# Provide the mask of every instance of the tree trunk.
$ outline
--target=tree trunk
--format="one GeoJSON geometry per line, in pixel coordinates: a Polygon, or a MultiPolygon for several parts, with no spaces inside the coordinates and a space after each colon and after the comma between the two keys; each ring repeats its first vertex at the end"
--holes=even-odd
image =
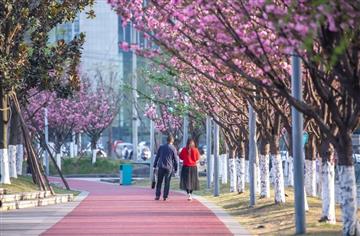
{"type": "Polygon", "coordinates": [[[81,137],[81,133],[77,133],[75,138],[76,142],[75,140],[76,143],[77,149],[78,154],[80,152],[82,152],[81,137]]]}
{"type": "Polygon", "coordinates": [[[69,156],[70,158],[74,158],[76,156],[75,151],[76,147],[75,149],[75,134],[71,133],[71,138],[70,147],[70,151],[69,156]]]}
{"type": "Polygon", "coordinates": [[[291,128],[289,127],[290,129],[287,129],[287,133],[288,137],[287,139],[288,145],[287,144],[288,150],[287,160],[288,164],[288,173],[287,182],[287,186],[293,187],[294,185],[294,177],[293,160],[292,143],[292,132],[291,128]]]}
{"type": "Polygon", "coordinates": [[[77,135],[78,134],[74,133],[72,138],[73,138],[72,142],[73,140],[74,150],[74,156],[77,157],[78,157],[79,153],[79,147],[77,143],[77,135]]]}
{"type": "Polygon", "coordinates": [[[62,169],[62,158],[60,153],[56,153],[56,163],[60,170],[62,169]]]}
{"type": "Polygon", "coordinates": [[[294,174],[293,170],[294,172],[293,167],[293,157],[289,155],[288,155],[287,159],[288,157],[288,186],[293,187],[294,185],[294,174]]]}
{"type": "Polygon", "coordinates": [[[62,168],[62,160],[61,149],[61,145],[57,142],[55,142],[55,149],[56,163],[60,171],[62,168]]]}
{"type": "Polygon", "coordinates": [[[282,159],[279,150],[279,136],[277,135],[273,135],[270,141],[270,149],[272,157],[273,169],[274,188],[275,198],[275,203],[277,204],[281,204],[285,203],[285,196],[284,181],[282,163],[282,159]]]}
{"type": "Polygon", "coordinates": [[[256,194],[260,194],[261,190],[261,177],[260,170],[259,155],[257,145],[255,148],[256,152],[255,157],[255,173],[256,181],[255,185],[256,189],[255,190],[256,194]]]}
{"type": "Polygon", "coordinates": [[[23,169],[24,153],[24,146],[23,144],[19,144],[17,145],[16,158],[16,163],[17,175],[22,175],[23,173],[23,169]]]}
{"type": "Polygon", "coordinates": [[[10,122],[9,149],[10,171],[10,177],[17,178],[18,172],[18,168],[16,167],[20,164],[18,164],[17,161],[22,162],[22,158],[20,158],[21,152],[21,150],[18,150],[18,145],[22,145],[22,135],[20,119],[18,114],[14,105],[11,105],[11,111],[13,111],[11,115],[10,122]]]}
{"type": "Polygon", "coordinates": [[[16,163],[17,149],[16,145],[9,145],[8,152],[9,163],[9,167],[10,173],[9,173],[11,178],[17,178],[17,167],[16,163]]]}
{"type": "Polygon", "coordinates": [[[357,218],[357,197],[356,199],[357,191],[356,186],[355,171],[354,166],[338,165],[338,169],[340,186],[340,203],[342,212],[343,228],[343,235],[360,235],[360,227],[359,222],[357,218]]]}
{"type": "Polygon", "coordinates": [[[260,168],[260,175],[261,185],[260,198],[269,198],[270,196],[270,182],[269,163],[269,148],[270,148],[269,144],[265,139],[261,139],[260,142],[260,156],[259,160],[260,168]]]}
{"type": "Polygon", "coordinates": [[[357,188],[356,184],[355,171],[353,163],[352,154],[352,134],[345,130],[341,130],[339,139],[338,137],[338,142],[335,146],[338,156],[338,165],[337,167],[339,176],[340,192],[340,203],[342,212],[343,226],[343,235],[360,235],[360,226],[359,222],[357,218],[357,188]]]}
{"type": "Polygon", "coordinates": [[[236,184],[237,178],[237,173],[236,162],[235,155],[236,151],[232,148],[229,148],[229,166],[230,184],[230,192],[235,192],[236,190],[237,182],[236,184]]]}
{"type": "Polygon", "coordinates": [[[98,139],[97,137],[92,137],[91,140],[92,157],[92,164],[95,164],[96,163],[97,153],[97,144],[96,146],[98,139]]]}
{"type": "Polygon", "coordinates": [[[112,159],[114,158],[113,149],[112,131],[112,126],[111,126],[107,129],[109,129],[108,138],[108,156],[112,159]]]}
{"type": "Polygon", "coordinates": [[[250,172],[249,167],[249,160],[245,160],[245,175],[246,183],[248,183],[249,185],[250,179],[249,170],[250,172]]]}
{"type": "Polygon", "coordinates": [[[221,154],[221,163],[222,161],[221,168],[221,180],[222,184],[227,184],[228,180],[227,181],[228,177],[228,164],[227,160],[228,160],[227,154],[223,154],[222,156],[221,154]]]}
{"type": "Polygon", "coordinates": [[[319,149],[322,160],[321,174],[322,184],[322,216],[320,221],[324,221],[332,224],[336,223],[335,210],[335,180],[334,157],[334,150],[332,146],[329,141],[324,138],[320,141],[322,142],[319,149]]]}
{"type": "Polygon", "coordinates": [[[245,177],[246,183],[249,183],[250,182],[249,169],[249,144],[248,140],[245,144],[244,151],[245,149],[245,177]]]}
{"type": "Polygon", "coordinates": [[[239,147],[238,156],[236,163],[237,173],[237,190],[239,194],[244,192],[245,190],[246,175],[245,160],[245,150],[244,143],[242,142],[239,147]]]}
{"type": "Polygon", "coordinates": [[[307,195],[312,196],[316,196],[317,192],[316,185],[316,140],[314,135],[310,133],[308,142],[305,146],[305,187],[307,195]]]}
{"type": "Polygon", "coordinates": [[[316,173],[316,160],[307,160],[309,159],[305,160],[305,187],[307,195],[314,197],[317,196],[316,173]]]}
{"type": "Polygon", "coordinates": [[[6,184],[10,184],[10,168],[9,164],[8,147],[8,139],[9,113],[10,115],[9,108],[9,102],[8,97],[5,93],[1,87],[0,88],[0,112],[1,116],[0,125],[0,150],[1,172],[1,183],[6,184]]]}

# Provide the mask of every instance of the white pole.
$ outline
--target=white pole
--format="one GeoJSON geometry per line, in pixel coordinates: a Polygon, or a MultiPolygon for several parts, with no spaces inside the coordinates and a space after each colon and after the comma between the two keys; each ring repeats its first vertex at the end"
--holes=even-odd
{"type": "MultiPolygon", "coordinates": [[[[305,201],[304,190],[304,168],[303,145],[303,117],[300,111],[293,107],[292,108],[292,137],[294,168],[294,182],[295,204],[295,218],[296,234],[302,234],[306,233],[305,201]]],[[[299,101],[303,100],[302,99],[302,91],[301,68],[301,64],[300,57],[296,55],[292,55],[292,96],[299,101]]]]}
{"type": "Polygon", "coordinates": [[[256,132],[256,114],[252,106],[249,103],[249,167],[250,187],[250,206],[255,206],[256,202],[256,195],[255,197],[256,191],[256,162],[256,132]]]}
{"type": "MultiPolygon", "coordinates": [[[[133,154],[132,156],[133,160],[138,160],[138,152],[137,148],[138,144],[138,124],[137,103],[137,95],[138,97],[137,90],[137,56],[134,50],[132,53],[132,95],[133,99],[132,106],[132,138],[133,150],[133,154]]],[[[131,27],[131,44],[136,44],[137,42],[137,32],[133,24],[131,27]]]]}
{"type": "Polygon", "coordinates": [[[211,181],[212,171],[211,163],[212,165],[211,158],[211,119],[208,115],[206,118],[206,158],[207,164],[206,168],[207,174],[207,188],[210,189],[211,187],[211,181]]]}

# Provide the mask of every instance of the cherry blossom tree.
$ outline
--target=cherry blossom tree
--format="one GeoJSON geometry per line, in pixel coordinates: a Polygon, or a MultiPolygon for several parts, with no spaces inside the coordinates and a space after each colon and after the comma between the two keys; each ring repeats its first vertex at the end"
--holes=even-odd
{"type": "Polygon", "coordinates": [[[43,92],[33,91],[34,95],[29,99],[29,103],[26,109],[26,116],[30,129],[36,134],[41,136],[45,127],[44,108],[46,107],[48,111],[48,125],[50,132],[50,138],[54,143],[54,150],[58,167],[61,169],[61,148],[72,131],[80,131],[84,125],[83,120],[83,112],[81,104],[73,97],[69,98],[62,98],[57,96],[55,92],[41,91],[43,92]]]}
{"type": "Polygon", "coordinates": [[[119,98],[109,91],[105,91],[105,87],[99,84],[94,89],[86,80],[82,83],[80,91],[76,92],[71,97],[65,98],[58,97],[55,92],[41,91],[33,91],[26,110],[26,116],[31,130],[41,136],[42,136],[44,128],[44,114],[43,109],[46,107],[48,111],[48,124],[50,132],[50,138],[54,141],[57,164],[61,169],[61,147],[69,136],[74,132],[78,133],[82,131],[89,135],[93,152],[92,162],[96,163],[96,155],[97,149],[96,145],[102,133],[111,123],[118,111],[118,105],[119,98]]]}
{"type": "Polygon", "coordinates": [[[96,161],[97,151],[97,144],[104,130],[110,126],[113,120],[116,116],[119,110],[119,103],[121,100],[119,93],[114,91],[113,88],[107,88],[100,80],[93,89],[91,86],[86,86],[78,95],[77,102],[80,109],[82,113],[80,118],[81,124],[81,129],[89,136],[91,141],[92,157],[92,162],[94,165],[96,161]]]}

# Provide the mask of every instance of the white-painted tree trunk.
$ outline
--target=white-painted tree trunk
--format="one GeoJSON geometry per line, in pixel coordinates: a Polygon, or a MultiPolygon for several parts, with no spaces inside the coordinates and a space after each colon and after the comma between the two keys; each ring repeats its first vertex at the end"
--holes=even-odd
{"type": "Polygon", "coordinates": [[[209,171],[210,175],[211,183],[215,182],[214,181],[214,155],[211,155],[211,161],[210,159],[211,163],[210,168],[210,173],[209,171]]]}
{"type": "Polygon", "coordinates": [[[92,151],[92,164],[95,164],[96,162],[96,158],[97,154],[96,156],[97,151],[98,150],[94,149],[92,151]]]}
{"type": "Polygon", "coordinates": [[[63,144],[60,148],[60,157],[64,157],[63,148],[63,144]]]}
{"type": "Polygon", "coordinates": [[[357,189],[355,175],[355,171],[354,166],[348,166],[338,165],[337,168],[339,174],[340,190],[341,208],[342,212],[343,228],[343,235],[360,235],[360,226],[359,222],[357,218],[357,189]]]}
{"type": "Polygon", "coordinates": [[[70,142],[70,151],[69,149],[70,155],[69,153],[71,159],[72,158],[75,156],[74,151],[74,142],[70,142]]]}
{"type": "Polygon", "coordinates": [[[17,150],[16,145],[9,145],[8,149],[9,151],[9,163],[10,177],[15,178],[17,178],[17,174],[16,161],[16,152],[17,150]]]}
{"type": "Polygon", "coordinates": [[[227,184],[228,182],[228,164],[227,159],[228,161],[228,155],[226,154],[224,154],[222,160],[223,158],[223,163],[222,167],[223,167],[222,173],[223,171],[222,176],[222,184],[227,184]]]}
{"type": "Polygon", "coordinates": [[[281,155],[279,154],[275,155],[272,155],[274,172],[273,171],[274,177],[274,185],[275,199],[275,203],[285,203],[285,197],[284,180],[283,175],[282,162],[281,155]]]}
{"type": "Polygon", "coordinates": [[[74,153],[75,157],[78,156],[79,148],[78,150],[78,146],[75,142],[74,144],[74,153]]]}
{"type": "Polygon", "coordinates": [[[230,183],[230,192],[234,192],[236,191],[237,181],[237,171],[236,160],[235,158],[231,158],[230,160],[229,158],[229,167],[230,183]]]}
{"type": "Polygon", "coordinates": [[[49,142],[48,145],[49,148],[53,156],[56,156],[55,148],[55,144],[53,142],[49,142]]]}
{"type": "Polygon", "coordinates": [[[270,186],[271,184],[274,188],[274,176],[273,171],[274,173],[273,161],[271,157],[269,163],[270,164],[271,162],[271,168],[269,170],[269,176],[270,186]]]}
{"type": "Polygon", "coordinates": [[[314,160],[305,160],[305,187],[307,195],[315,197],[317,195],[316,182],[316,161],[314,160]]]}
{"type": "Polygon", "coordinates": [[[62,154],[58,153],[56,155],[56,163],[60,170],[63,169],[61,167],[62,163],[61,159],[61,155],[62,154]]]}
{"type": "Polygon", "coordinates": [[[321,169],[322,169],[321,173],[322,179],[322,218],[326,217],[328,222],[332,224],[336,223],[335,212],[335,174],[334,165],[330,162],[323,162],[322,165],[321,169]]]}
{"type": "Polygon", "coordinates": [[[321,161],[320,162],[318,158],[316,162],[317,166],[316,170],[317,172],[316,176],[317,178],[317,196],[320,196],[321,199],[322,196],[322,176],[321,171],[322,167],[320,166],[322,166],[321,161]]]}
{"type": "Polygon", "coordinates": [[[0,149],[1,174],[1,180],[0,182],[3,184],[11,184],[10,179],[9,159],[8,153],[8,149],[0,149]]]}
{"type": "Polygon", "coordinates": [[[23,144],[19,144],[15,147],[17,147],[16,156],[16,165],[17,175],[22,175],[23,164],[24,152],[24,148],[23,144]]]}
{"type": "Polygon", "coordinates": [[[339,175],[338,171],[335,171],[335,204],[341,204],[341,200],[340,191],[341,191],[340,184],[339,175]]]}
{"type": "Polygon", "coordinates": [[[256,194],[260,194],[261,190],[261,183],[260,168],[259,162],[258,161],[255,165],[255,169],[256,183],[256,188],[255,190],[256,194]]]}
{"type": "Polygon", "coordinates": [[[305,210],[306,212],[309,211],[309,207],[307,199],[307,196],[306,191],[304,186],[304,198],[305,204],[304,202],[305,206],[304,204],[305,207],[305,210]]]}
{"type": "Polygon", "coordinates": [[[295,186],[294,185],[294,179],[293,164],[293,160],[292,156],[288,156],[288,164],[289,162],[288,170],[288,174],[287,185],[291,187],[295,186]]]}
{"type": "Polygon", "coordinates": [[[285,155],[284,170],[284,179],[287,179],[289,174],[289,167],[288,156],[288,152],[285,152],[281,155],[285,155]]]}
{"type": "Polygon", "coordinates": [[[226,155],[223,154],[219,155],[219,177],[220,179],[222,184],[224,184],[224,179],[225,175],[224,171],[225,165],[224,167],[225,163],[225,156],[226,155]]]}
{"type": "Polygon", "coordinates": [[[245,191],[246,173],[245,162],[245,158],[238,158],[237,161],[237,189],[238,193],[243,193],[245,191]]]}
{"type": "Polygon", "coordinates": [[[261,188],[260,197],[263,198],[269,198],[270,196],[270,182],[269,163],[269,155],[260,155],[259,164],[260,162],[260,172],[261,184],[261,188]]]}
{"type": "Polygon", "coordinates": [[[245,173],[246,183],[249,183],[250,180],[249,175],[249,160],[245,160],[245,173]]]}

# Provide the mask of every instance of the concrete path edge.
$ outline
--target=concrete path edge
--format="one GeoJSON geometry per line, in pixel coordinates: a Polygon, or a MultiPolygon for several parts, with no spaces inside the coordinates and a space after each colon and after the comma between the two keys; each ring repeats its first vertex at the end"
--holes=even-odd
{"type": "Polygon", "coordinates": [[[237,222],[234,218],[234,217],[229,214],[219,206],[209,201],[203,197],[197,195],[193,195],[193,198],[199,201],[213,212],[225,225],[230,231],[233,235],[237,236],[244,235],[252,235],[252,234],[237,222]]]}

